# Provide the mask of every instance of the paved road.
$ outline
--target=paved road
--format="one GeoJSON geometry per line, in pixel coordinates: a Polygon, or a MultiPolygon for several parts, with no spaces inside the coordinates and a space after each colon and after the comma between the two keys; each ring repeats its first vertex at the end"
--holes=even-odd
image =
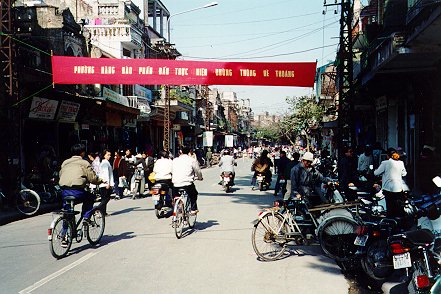
{"type": "Polygon", "coordinates": [[[179,240],[175,237],[170,218],[156,220],[150,197],[136,200],[124,199],[110,202],[105,234],[99,247],[93,248],[85,241],[73,245],[70,255],[61,260],[56,260],[50,255],[46,232],[52,218],[52,214],[45,214],[8,224],[0,227],[0,255],[2,259],[0,266],[0,288],[2,293],[89,293],[96,290],[105,293],[222,293],[348,293],[348,284],[333,261],[323,256],[319,247],[315,246],[299,248],[290,251],[290,255],[276,262],[262,262],[257,259],[251,244],[252,222],[263,207],[268,207],[274,199],[271,192],[252,191],[250,187],[250,160],[240,160],[237,170],[236,191],[226,195],[217,184],[219,169],[215,167],[203,170],[204,181],[196,183],[200,192],[199,203],[200,211],[195,229],[179,240]]]}

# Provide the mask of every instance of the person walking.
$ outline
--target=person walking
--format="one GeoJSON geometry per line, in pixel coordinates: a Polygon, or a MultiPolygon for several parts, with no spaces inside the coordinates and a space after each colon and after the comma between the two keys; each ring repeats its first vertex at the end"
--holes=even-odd
{"type": "Polygon", "coordinates": [[[114,179],[113,170],[111,165],[109,161],[111,157],[111,152],[107,149],[105,149],[102,154],[103,158],[100,164],[100,171],[99,176],[104,182],[99,185],[99,189],[101,197],[101,201],[99,206],[103,214],[107,216],[107,205],[110,200],[110,196],[112,192],[114,185],[114,179]]]}
{"type": "Polygon", "coordinates": [[[121,195],[122,195],[122,190],[119,186],[119,168],[121,161],[123,153],[122,151],[115,151],[114,158],[112,165],[114,180],[114,186],[115,200],[119,200],[121,195]]]}
{"type": "Polygon", "coordinates": [[[343,157],[339,161],[337,165],[339,182],[341,187],[342,187],[345,194],[346,200],[353,201],[356,197],[356,193],[352,192],[349,188],[350,185],[354,185],[358,181],[357,174],[357,164],[358,160],[354,155],[353,149],[346,145],[343,149],[343,157]]]}
{"type": "Polygon", "coordinates": [[[134,164],[136,159],[134,155],[131,154],[131,151],[128,147],[125,152],[125,154],[121,159],[119,169],[119,181],[120,181],[119,185],[123,189],[123,193],[119,196],[121,197],[130,191],[130,187],[129,186],[131,182],[131,179],[134,173],[134,164]]]}
{"type": "Polygon", "coordinates": [[[405,216],[404,206],[405,198],[405,194],[403,193],[404,185],[403,177],[407,175],[407,173],[403,161],[400,160],[400,156],[394,148],[389,148],[387,151],[387,160],[381,162],[380,166],[374,171],[374,176],[382,176],[382,187],[386,202],[387,216],[388,218],[401,217],[405,216]]]}
{"type": "Polygon", "coordinates": [[[211,167],[212,153],[211,148],[208,148],[206,154],[206,163],[207,167],[211,167]]]}
{"type": "Polygon", "coordinates": [[[199,212],[197,204],[198,192],[194,184],[195,179],[203,180],[202,172],[196,159],[190,157],[190,148],[186,146],[181,147],[179,158],[178,157],[173,160],[172,175],[172,181],[175,190],[181,188],[186,190],[190,199],[191,205],[191,214],[196,214],[199,212]]]}

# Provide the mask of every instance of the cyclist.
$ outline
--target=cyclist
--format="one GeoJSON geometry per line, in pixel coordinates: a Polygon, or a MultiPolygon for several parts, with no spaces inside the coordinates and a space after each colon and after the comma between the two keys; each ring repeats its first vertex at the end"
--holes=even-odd
{"type": "Polygon", "coordinates": [[[174,186],[175,192],[174,194],[175,196],[178,188],[185,189],[190,199],[191,205],[191,213],[195,214],[199,212],[197,205],[197,199],[198,193],[195,187],[194,183],[195,177],[200,180],[204,180],[203,179],[201,171],[198,161],[190,156],[190,148],[186,146],[182,146],[181,148],[179,157],[178,157],[173,160],[172,175],[172,181],[174,186]]]}
{"type": "Polygon", "coordinates": [[[97,185],[104,182],[100,179],[99,179],[92,168],[91,164],[86,160],[83,159],[86,153],[86,149],[84,144],[74,144],[71,149],[72,157],[66,160],[62,163],[59,175],[59,184],[62,190],[63,208],[68,209],[69,204],[63,200],[68,196],[74,196],[78,202],[83,202],[82,211],[82,215],[85,221],[86,221],[90,218],[95,198],[92,194],[85,190],[86,187],[89,183],[97,185]]]}

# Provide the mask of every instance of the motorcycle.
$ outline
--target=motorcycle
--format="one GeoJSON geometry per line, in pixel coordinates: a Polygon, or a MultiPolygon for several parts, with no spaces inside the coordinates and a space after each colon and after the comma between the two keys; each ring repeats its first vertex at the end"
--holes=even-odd
{"type": "Polygon", "coordinates": [[[225,192],[228,193],[231,191],[231,188],[233,184],[233,173],[231,172],[225,171],[221,173],[222,182],[222,186],[225,192]]]}
{"type": "MultiPolygon", "coordinates": [[[[266,178],[264,174],[260,173],[258,173],[256,177],[256,182],[257,186],[260,191],[265,191],[267,190],[269,186],[266,180],[266,178]]],[[[253,185],[252,190],[255,190],[255,186],[254,187],[253,185]]]]}
{"type": "Polygon", "coordinates": [[[137,195],[141,195],[140,196],[144,194],[145,186],[145,182],[144,171],[142,166],[139,166],[135,167],[135,172],[132,179],[133,183],[132,187],[132,199],[135,199],[137,195]]]}
{"type": "MultiPolygon", "coordinates": [[[[388,244],[393,255],[393,265],[394,269],[406,269],[406,274],[408,278],[408,292],[421,294],[426,293],[440,293],[431,291],[431,287],[436,290],[439,287],[441,271],[440,267],[441,261],[441,234],[434,227],[434,231],[420,227],[416,230],[409,231],[391,236],[388,240],[388,244]]],[[[440,220],[441,193],[435,195],[425,196],[414,202],[419,204],[416,213],[419,218],[425,217],[432,221],[440,220]]],[[[433,180],[436,185],[441,188],[441,178],[435,177],[433,180]]]]}
{"type": "Polygon", "coordinates": [[[152,186],[150,192],[155,209],[155,214],[157,218],[161,218],[165,216],[173,206],[172,207],[171,199],[169,191],[169,187],[168,184],[164,183],[157,183],[152,186]]]}
{"type": "Polygon", "coordinates": [[[335,180],[331,180],[331,181],[327,183],[322,185],[322,192],[326,201],[330,203],[342,203],[345,201],[339,189],[339,182],[335,180]]]}

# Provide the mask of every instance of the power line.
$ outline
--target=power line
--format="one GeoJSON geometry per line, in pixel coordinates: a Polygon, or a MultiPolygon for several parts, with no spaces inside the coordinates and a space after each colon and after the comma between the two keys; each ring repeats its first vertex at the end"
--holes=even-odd
{"type": "MultiPolygon", "coordinates": [[[[235,59],[245,60],[250,59],[256,59],[269,58],[282,56],[293,55],[312,51],[320,49],[334,46],[338,45],[338,43],[334,43],[336,44],[333,44],[317,47],[304,50],[300,51],[285,53],[264,56],[248,57],[237,57],[232,59],[235,59]]],[[[220,58],[198,57],[194,56],[188,56],[184,55],[181,57],[186,57],[190,58],[199,59],[218,60],[223,60],[220,58]]]]}
{"type": "Polygon", "coordinates": [[[310,13],[301,15],[297,15],[285,17],[269,19],[265,19],[250,21],[236,22],[226,23],[228,22],[220,23],[205,23],[179,24],[179,26],[202,26],[200,25],[207,26],[216,26],[233,25],[244,24],[259,23],[266,22],[277,21],[295,18],[300,17],[309,16],[323,13],[321,12],[313,12],[315,13],[310,13]]]}

